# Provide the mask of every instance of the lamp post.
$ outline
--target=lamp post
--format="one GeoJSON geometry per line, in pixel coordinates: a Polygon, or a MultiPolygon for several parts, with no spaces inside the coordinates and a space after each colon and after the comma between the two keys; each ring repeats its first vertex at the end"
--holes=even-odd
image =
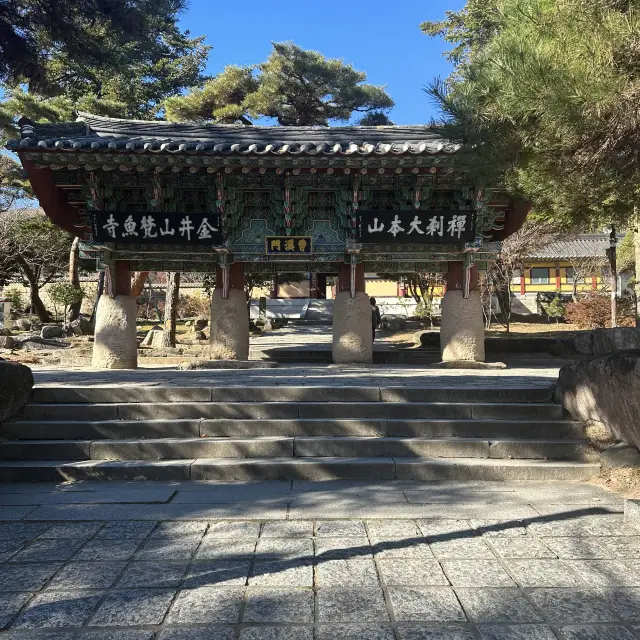
{"type": "Polygon", "coordinates": [[[613,224],[608,228],[609,234],[610,244],[608,252],[608,256],[610,265],[610,278],[611,300],[611,327],[617,327],[617,237],[615,227],[613,224]]]}

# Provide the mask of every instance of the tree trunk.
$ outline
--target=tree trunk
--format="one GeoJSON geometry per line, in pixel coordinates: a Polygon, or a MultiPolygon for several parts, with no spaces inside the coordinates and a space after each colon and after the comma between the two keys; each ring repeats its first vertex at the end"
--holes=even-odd
{"type": "Polygon", "coordinates": [[[162,347],[175,347],[176,343],[176,321],[180,282],[180,272],[169,272],[167,275],[167,281],[164,314],[164,321],[162,343],[162,347]]]}
{"type": "Polygon", "coordinates": [[[610,248],[609,252],[610,270],[611,305],[611,327],[617,327],[617,252],[616,245],[617,241],[615,228],[612,224],[610,235],[610,248]]]}
{"type": "MultiPolygon", "coordinates": [[[[75,287],[80,287],[79,272],[79,238],[75,237],[71,246],[69,260],[69,282],[75,287]]],[[[70,307],[68,318],[70,322],[76,320],[80,315],[82,300],[73,303],[70,307]]]]}
{"type": "Polygon", "coordinates": [[[635,255],[635,283],[634,287],[635,291],[636,311],[636,327],[640,327],[640,303],[639,305],[640,297],[640,210],[636,205],[634,209],[635,231],[634,235],[635,255]]]}
{"type": "Polygon", "coordinates": [[[132,278],[131,285],[131,295],[136,298],[142,294],[144,290],[144,286],[148,277],[149,273],[147,270],[142,272],[135,272],[132,278]]]}
{"type": "Polygon", "coordinates": [[[45,306],[39,295],[39,286],[37,282],[29,280],[30,294],[30,303],[34,313],[38,316],[39,320],[46,323],[52,322],[52,316],[45,306]]]}
{"type": "Polygon", "coordinates": [[[95,323],[97,308],[99,302],[102,295],[103,295],[104,289],[105,274],[104,270],[101,270],[98,275],[98,282],[96,299],[93,308],[91,316],[91,322],[95,323]]]}
{"type": "Polygon", "coordinates": [[[38,273],[32,270],[29,264],[19,256],[17,256],[16,261],[29,284],[30,292],[30,304],[32,312],[37,315],[41,322],[52,322],[52,316],[45,306],[39,295],[38,273]]]}

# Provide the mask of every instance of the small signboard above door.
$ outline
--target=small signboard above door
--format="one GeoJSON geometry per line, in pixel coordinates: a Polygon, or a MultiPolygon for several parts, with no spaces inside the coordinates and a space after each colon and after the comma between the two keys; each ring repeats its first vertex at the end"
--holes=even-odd
{"type": "Polygon", "coordinates": [[[359,238],[362,243],[381,244],[443,244],[472,242],[475,238],[475,212],[471,210],[426,210],[384,211],[358,210],[358,224],[359,238]]]}
{"type": "Polygon", "coordinates": [[[312,236],[265,236],[265,250],[267,255],[311,255],[312,251],[312,236]]]}
{"type": "Polygon", "coordinates": [[[104,211],[92,211],[93,238],[95,242],[125,244],[175,244],[221,246],[224,242],[220,213],[137,212],[131,213],[104,211]]]}

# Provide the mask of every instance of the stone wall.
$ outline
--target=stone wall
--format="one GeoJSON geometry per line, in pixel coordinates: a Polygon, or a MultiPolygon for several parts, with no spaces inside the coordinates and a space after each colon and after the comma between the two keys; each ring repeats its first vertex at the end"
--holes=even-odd
{"type": "Polygon", "coordinates": [[[590,360],[566,366],[561,369],[556,388],[557,399],[574,419],[586,422],[598,422],[606,426],[617,440],[640,447],[640,349],[601,356],[590,360]]]}

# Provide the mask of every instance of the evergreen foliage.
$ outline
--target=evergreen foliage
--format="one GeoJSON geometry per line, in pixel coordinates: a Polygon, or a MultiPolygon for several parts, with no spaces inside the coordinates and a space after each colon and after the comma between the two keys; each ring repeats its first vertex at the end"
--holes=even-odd
{"type": "Polygon", "coordinates": [[[364,125],[390,124],[386,113],[395,104],[383,87],[365,84],[366,74],[337,59],[328,59],[317,52],[302,49],[291,42],[273,43],[273,50],[267,60],[253,67],[228,66],[219,74],[186,95],[168,98],[163,104],[169,120],[251,124],[256,119],[263,117],[273,118],[280,126],[297,126],[327,125],[331,122],[347,122],[355,112],[364,114],[364,125]]]}
{"type": "Polygon", "coordinates": [[[511,191],[531,197],[536,213],[566,227],[577,225],[583,230],[597,228],[611,222],[627,224],[640,195],[640,0],[469,0],[462,11],[448,13],[444,21],[421,25],[427,35],[442,35],[456,47],[449,53],[457,68],[447,81],[437,80],[428,85],[428,91],[443,111],[442,128],[447,136],[465,143],[469,168],[480,179],[501,183],[511,191]]]}

